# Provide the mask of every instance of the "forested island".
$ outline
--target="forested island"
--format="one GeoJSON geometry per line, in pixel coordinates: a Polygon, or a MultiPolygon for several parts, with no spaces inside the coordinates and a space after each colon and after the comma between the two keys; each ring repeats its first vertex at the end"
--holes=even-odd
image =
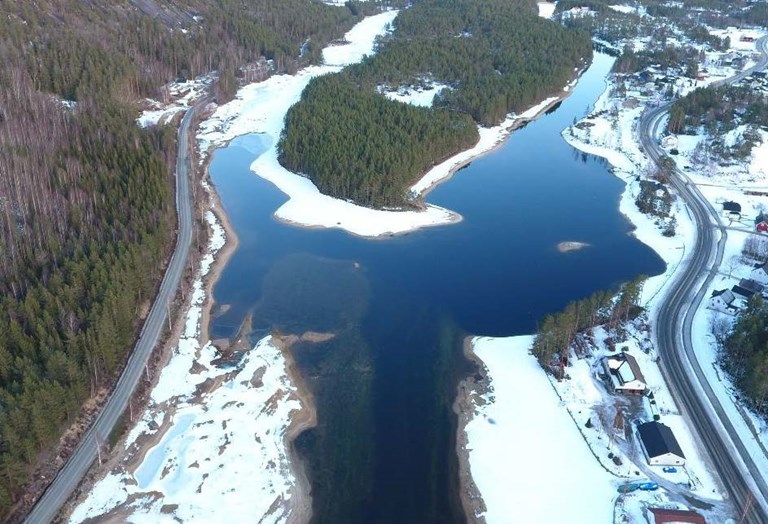
{"type": "Polygon", "coordinates": [[[281,165],[308,176],[324,193],[372,207],[401,207],[413,204],[407,189],[430,167],[474,144],[478,138],[476,125],[492,126],[500,123],[509,113],[521,111],[558,92],[591,57],[591,40],[585,31],[570,30],[538,16],[534,0],[489,0],[485,2],[424,0],[399,13],[393,32],[379,42],[376,54],[337,74],[314,79],[303,93],[301,101],[289,111],[279,147],[281,165]],[[425,83],[433,82],[449,86],[439,93],[432,108],[414,107],[385,98],[378,90],[425,83]]]}
{"type": "Polygon", "coordinates": [[[216,94],[221,102],[235,94],[238,66],[262,58],[274,60],[275,70],[289,72],[320,59],[320,48],[341,36],[365,15],[379,9],[374,3],[330,6],[312,0],[226,0],[82,1],[20,0],[0,4],[0,198],[0,291],[0,515],[29,502],[22,487],[38,467],[56,463],[55,446],[67,426],[77,417],[85,400],[110,387],[127,357],[160,277],[174,237],[173,172],[176,150],[174,127],[142,130],[135,123],[140,98],[160,96],[160,88],[171,80],[219,71],[216,94]]]}

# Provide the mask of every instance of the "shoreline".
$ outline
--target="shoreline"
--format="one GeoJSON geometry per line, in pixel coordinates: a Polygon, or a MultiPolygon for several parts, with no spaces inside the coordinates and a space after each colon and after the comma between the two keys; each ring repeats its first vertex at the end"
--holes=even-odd
{"type": "Polygon", "coordinates": [[[469,460],[468,439],[466,428],[475,415],[476,402],[484,395],[490,392],[490,383],[488,371],[482,359],[474,352],[473,345],[474,336],[465,336],[463,343],[463,355],[477,367],[478,373],[459,382],[457,389],[457,395],[453,405],[453,410],[458,418],[458,427],[456,443],[456,450],[459,462],[459,476],[461,504],[468,524],[485,524],[486,520],[483,514],[487,509],[483,498],[475,482],[471,472],[471,465],[469,460]],[[477,375],[482,376],[478,381],[477,375]]]}
{"type": "Polygon", "coordinates": [[[312,514],[312,507],[311,484],[307,475],[305,462],[298,456],[294,441],[306,430],[316,427],[317,423],[317,412],[313,395],[304,382],[303,378],[297,368],[291,349],[291,343],[279,339],[277,345],[281,348],[285,361],[286,372],[295,388],[302,406],[300,410],[292,412],[291,421],[285,432],[285,440],[290,470],[296,480],[291,490],[292,494],[286,505],[288,524],[302,524],[310,521],[312,514]]]}
{"type": "MultiPolygon", "coordinates": [[[[311,519],[312,509],[311,486],[303,463],[296,452],[294,442],[302,432],[317,425],[317,415],[313,396],[304,383],[296,367],[290,348],[290,344],[281,338],[273,337],[285,361],[285,371],[299,398],[301,409],[291,411],[289,424],[285,431],[285,447],[288,458],[288,467],[295,481],[291,488],[291,497],[283,503],[288,524],[304,524],[311,519]]],[[[201,307],[201,316],[199,334],[200,348],[211,341],[209,332],[213,308],[216,304],[213,294],[213,289],[239,246],[239,239],[212,180],[209,169],[214,150],[228,146],[229,140],[225,145],[212,145],[204,152],[205,160],[201,167],[202,173],[202,184],[209,209],[215,216],[225,235],[225,244],[212,256],[213,260],[208,273],[203,282],[203,288],[206,297],[201,307]]],[[[209,236],[213,225],[208,224],[209,236]]]]}
{"type": "MultiPolygon", "coordinates": [[[[558,95],[547,98],[518,115],[512,117],[508,116],[501,124],[492,128],[478,128],[482,130],[487,130],[495,135],[493,144],[472,154],[466,158],[457,159],[476,148],[483,140],[482,136],[474,147],[460,152],[441,163],[434,166],[417,181],[410,189],[420,202],[425,203],[426,196],[440,185],[451,180],[456,173],[476,160],[495,151],[503,146],[517,129],[536,120],[554,106],[560,103],[570,95],[570,89],[563,89],[558,95]],[[432,180],[425,183],[431,177],[430,173],[448,164],[452,164],[447,173],[436,177],[432,180]],[[533,112],[530,116],[525,113],[533,112]]],[[[570,87],[576,83],[588,66],[587,66],[565,87],[570,87]]]]}

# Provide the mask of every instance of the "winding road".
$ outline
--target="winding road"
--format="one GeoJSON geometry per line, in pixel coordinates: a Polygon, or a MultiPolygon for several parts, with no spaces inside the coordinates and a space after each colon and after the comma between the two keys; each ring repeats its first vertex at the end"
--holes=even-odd
{"type": "Polygon", "coordinates": [[[178,221],[177,239],[174,251],[153,304],[125,368],[109,398],[100,413],[71,456],[30,512],[25,521],[30,524],[47,523],[53,520],[61,508],[75,490],[99,454],[100,447],[108,440],[110,434],[127,407],[129,400],[137,386],[150,356],[167,322],[168,304],[174,299],[186,266],[192,242],[192,204],[190,194],[190,179],[191,159],[189,153],[189,131],[195,110],[207,101],[204,99],[185,113],[178,132],[178,155],[176,165],[176,206],[178,221]]]}
{"type": "MultiPolygon", "coordinates": [[[[727,228],[722,222],[718,213],[683,172],[676,171],[670,182],[690,210],[696,226],[696,236],[689,259],[684,261],[654,319],[656,340],[662,371],[676,401],[694,428],[696,438],[707,450],[742,523],[768,524],[768,471],[760,471],[707,379],[695,354],[692,342],[692,325],[695,314],[720,266],[727,236],[727,228]]],[[[644,113],[637,131],[643,148],[657,165],[664,154],[657,141],[659,128],[673,102],[669,102],[644,113]]],[[[756,44],[762,55],[758,64],[716,84],[735,83],[768,65],[768,37],[762,37],[756,44]]]]}

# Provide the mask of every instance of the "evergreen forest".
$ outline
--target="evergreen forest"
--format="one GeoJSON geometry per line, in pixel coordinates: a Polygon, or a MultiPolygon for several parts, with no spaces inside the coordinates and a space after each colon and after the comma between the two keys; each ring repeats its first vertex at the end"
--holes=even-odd
{"type": "Polygon", "coordinates": [[[173,174],[177,134],[173,127],[144,130],[137,127],[138,99],[161,96],[162,85],[178,78],[219,71],[216,94],[220,103],[235,94],[239,66],[263,57],[274,61],[277,71],[290,71],[320,59],[320,48],[343,34],[377,5],[352,3],[336,8],[313,0],[17,0],[0,2],[0,217],[0,514],[23,510],[29,499],[22,488],[38,466],[54,461],[56,445],[64,430],[78,415],[84,402],[98,391],[109,387],[122,367],[140,327],[140,317],[152,298],[174,240],[173,174]]]}
{"type": "Polygon", "coordinates": [[[746,397],[756,410],[763,414],[768,414],[768,303],[758,295],[749,300],[747,308],[739,314],[731,330],[719,338],[722,350],[720,359],[724,369],[730,373],[736,386],[746,397]]]}
{"type": "Polygon", "coordinates": [[[477,142],[478,137],[469,124],[497,125],[511,112],[519,112],[560,91],[591,58],[591,43],[587,32],[568,29],[538,16],[533,0],[424,0],[399,13],[392,32],[379,40],[376,54],[332,77],[314,78],[301,100],[289,112],[279,145],[280,161],[287,169],[307,175],[320,189],[334,196],[374,207],[402,207],[413,203],[407,189],[431,166],[477,142]],[[432,82],[446,85],[431,108],[416,108],[384,98],[379,91],[432,82]]]}

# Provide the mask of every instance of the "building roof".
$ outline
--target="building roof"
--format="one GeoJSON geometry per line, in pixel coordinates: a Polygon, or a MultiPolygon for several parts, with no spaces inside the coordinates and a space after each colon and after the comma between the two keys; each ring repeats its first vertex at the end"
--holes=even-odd
{"type": "Polygon", "coordinates": [[[744,298],[748,299],[753,296],[757,292],[743,287],[739,285],[735,285],[730,289],[734,295],[738,295],[744,298]]]}
{"type": "Polygon", "coordinates": [[[620,378],[622,384],[636,380],[646,384],[645,379],[635,357],[625,351],[621,353],[607,358],[609,368],[614,374],[620,378]]]}
{"type": "Polygon", "coordinates": [[[657,421],[653,421],[638,425],[638,432],[648,455],[651,458],[671,453],[682,458],[685,458],[677,440],[669,427],[657,421]]]}
{"type": "Polygon", "coordinates": [[[712,298],[720,296],[723,301],[724,302],[729,305],[736,299],[732,291],[727,289],[717,290],[712,292],[712,298]]]}
{"type": "Polygon", "coordinates": [[[741,213],[741,205],[735,202],[731,201],[727,201],[723,203],[723,209],[726,211],[732,212],[741,213]]]}
{"type": "Polygon", "coordinates": [[[706,521],[704,517],[698,513],[687,510],[681,510],[657,508],[650,508],[651,513],[654,515],[655,524],[689,523],[694,524],[706,524],[706,521]]]}
{"type": "Polygon", "coordinates": [[[739,287],[749,290],[755,293],[761,293],[765,288],[765,286],[753,280],[749,279],[741,279],[739,282],[739,287]]]}

